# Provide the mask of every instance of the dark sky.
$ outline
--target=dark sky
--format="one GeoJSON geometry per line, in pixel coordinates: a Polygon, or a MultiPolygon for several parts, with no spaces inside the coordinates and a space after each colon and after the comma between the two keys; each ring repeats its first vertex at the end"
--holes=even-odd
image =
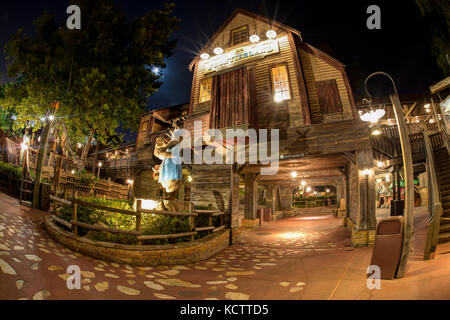
{"type": "MultiPolygon", "coordinates": [[[[234,10],[239,7],[267,16],[297,29],[302,33],[304,41],[323,48],[324,45],[333,56],[348,66],[359,65],[362,75],[366,76],[375,71],[384,71],[390,73],[396,82],[400,94],[420,96],[428,94],[428,86],[442,78],[434,59],[430,52],[430,29],[422,18],[414,0],[368,1],[363,0],[351,1],[300,0],[292,1],[271,0],[259,1],[244,0],[200,1],[176,1],[175,15],[182,20],[180,27],[173,36],[179,39],[178,46],[173,56],[167,60],[167,67],[163,72],[163,86],[150,100],[150,108],[157,108],[182,103],[189,101],[192,74],[188,69],[188,64],[205,42],[234,10]],[[366,26],[367,15],[366,10],[370,4],[378,4],[381,9],[381,30],[368,30],[366,26]]],[[[32,32],[32,21],[46,10],[57,15],[62,22],[66,19],[67,2],[63,0],[14,0],[0,3],[0,44],[2,48],[11,35],[20,27],[24,27],[27,32],[32,32]]],[[[124,8],[130,19],[154,8],[161,8],[163,1],[137,0],[116,0],[115,2],[124,8]]],[[[382,78],[370,80],[369,90],[376,96],[385,96],[390,90],[387,82],[382,78]]],[[[5,81],[6,66],[3,54],[0,58],[0,81],[5,81]]]]}

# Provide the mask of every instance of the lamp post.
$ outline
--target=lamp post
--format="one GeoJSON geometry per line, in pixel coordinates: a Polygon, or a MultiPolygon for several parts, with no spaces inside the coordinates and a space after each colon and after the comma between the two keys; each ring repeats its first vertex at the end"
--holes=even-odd
{"type": "Polygon", "coordinates": [[[391,76],[384,72],[375,72],[368,76],[365,81],[364,86],[365,91],[369,98],[369,103],[371,106],[372,98],[367,89],[367,82],[372,76],[379,75],[384,75],[390,79],[394,88],[394,94],[389,95],[392,103],[398,128],[402,153],[404,175],[405,177],[405,208],[403,234],[403,246],[399,265],[396,277],[399,278],[403,277],[406,269],[407,260],[410,254],[413,237],[414,211],[414,192],[413,171],[413,167],[410,143],[406,124],[403,113],[401,103],[399,99],[396,86],[391,76]]]}
{"type": "Polygon", "coordinates": [[[102,166],[102,162],[99,162],[98,165],[98,171],[97,178],[99,178],[101,166],[102,166]]]}

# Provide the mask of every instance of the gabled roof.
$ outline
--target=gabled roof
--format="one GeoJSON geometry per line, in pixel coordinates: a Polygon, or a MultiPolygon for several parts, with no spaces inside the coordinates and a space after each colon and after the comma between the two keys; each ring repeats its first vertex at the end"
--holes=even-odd
{"type": "MultiPolygon", "coordinates": [[[[238,13],[248,16],[256,20],[258,20],[268,24],[281,30],[298,35],[302,40],[301,34],[299,31],[274,20],[271,20],[267,18],[246,10],[239,8],[234,10],[234,11],[225,21],[218,30],[214,33],[206,44],[200,51],[203,51],[204,49],[209,47],[212,43],[238,13]]],[[[192,71],[193,67],[199,58],[198,54],[191,62],[188,69],[192,71]]]]}

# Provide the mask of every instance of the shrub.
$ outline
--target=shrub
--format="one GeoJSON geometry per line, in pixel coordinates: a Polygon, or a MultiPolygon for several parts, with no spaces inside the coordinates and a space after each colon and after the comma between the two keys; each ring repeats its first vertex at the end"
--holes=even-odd
{"type": "Polygon", "coordinates": [[[20,182],[22,175],[22,169],[21,167],[17,167],[8,163],[7,163],[0,161],[0,175],[1,173],[3,177],[4,175],[4,180],[7,181],[7,179],[6,175],[12,176],[12,177],[15,181],[15,186],[20,189],[20,182]]]}

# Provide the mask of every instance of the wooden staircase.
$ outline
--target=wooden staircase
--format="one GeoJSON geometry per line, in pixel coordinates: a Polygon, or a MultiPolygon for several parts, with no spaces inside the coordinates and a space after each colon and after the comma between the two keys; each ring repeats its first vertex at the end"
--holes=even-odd
{"type": "Polygon", "coordinates": [[[444,243],[450,241],[450,158],[446,148],[442,148],[434,151],[434,156],[436,172],[437,177],[440,196],[441,201],[443,210],[440,222],[439,232],[438,239],[438,243],[444,243]]]}

